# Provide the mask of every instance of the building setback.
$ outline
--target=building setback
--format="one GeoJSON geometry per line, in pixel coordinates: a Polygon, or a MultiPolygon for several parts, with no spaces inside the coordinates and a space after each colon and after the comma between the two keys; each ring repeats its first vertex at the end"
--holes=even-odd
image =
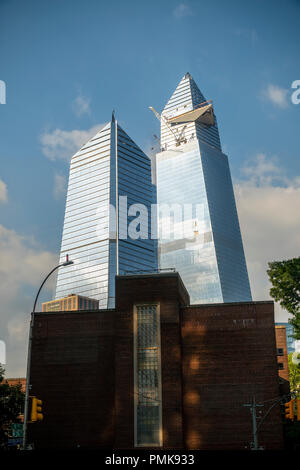
{"type": "Polygon", "coordinates": [[[154,196],[151,178],[151,165],[150,160],[119,125],[113,116],[112,121],[108,123],[75,154],[71,160],[60,257],[61,263],[68,253],[74,264],[58,270],[55,299],[60,299],[73,293],[99,300],[100,309],[114,307],[115,297],[115,275],[129,271],[145,271],[157,268],[157,258],[156,241],[150,238],[151,224],[141,227],[141,237],[137,239],[128,236],[128,228],[135,214],[128,214],[128,208],[134,204],[143,204],[150,214],[154,196]]]}
{"type": "Polygon", "coordinates": [[[206,303],[252,301],[251,293],[228,161],[227,157],[222,151],[216,118],[211,103],[207,102],[191,76],[188,72],[180,82],[162,112],[161,125],[161,151],[156,156],[157,200],[160,207],[159,224],[159,268],[175,267],[182,277],[190,296],[191,304],[206,303]],[[181,223],[181,216],[185,221],[184,230],[181,223]],[[192,206],[192,210],[187,212],[186,206],[192,206]],[[163,208],[170,207],[169,213],[163,208]]]}
{"type": "MultiPolygon", "coordinates": [[[[225,449],[245,449],[252,440],[252,420],[249,408],[243,406],[255,398],[259,404],[280,396],[274,321],[273,302],[253,302],[189,305],[189,297],[178,273],[116,276],[116,309],[82,312],[35,313],[31,362],[31,394],[43,400],[44,419],[41,423],[28,425],[28,443],[34,443],[35,448],[107,448],[122,449],[145,448],[218,450],[225,449]]],[[[266,449],[281,449],[283,445],[281,410],[279,405],[272,409],[259,432],[259,444],[266,449]]],[[[268,409],[266,404],[262,414],[268,409]]]]}

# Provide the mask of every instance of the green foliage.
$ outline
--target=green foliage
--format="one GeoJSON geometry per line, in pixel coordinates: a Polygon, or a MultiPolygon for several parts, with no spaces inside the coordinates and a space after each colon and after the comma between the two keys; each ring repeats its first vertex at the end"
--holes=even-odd
{"type": "Polygon", "coordinates": [[[293,326],[295,339],[300,339],[300,257],[288,260],[269,262],[269,268],[267,271],[270,281],[273,287],[270,290],[270,294],[275,301],[279,302],[283,308],[294,316],[289,321],[293,326]]]}
{"type": "Polygon", "coordinates": [[[295,364],[292,359],[293,353],[290,353],[288,356],[289,375],[290,383],[290,388],[292,392],[298,392],[300,397],[300,364],[295,364]]]}
{"type": "Polygon", "coordinates": [[[298,340],[300,340],[300,314],[298,311],[290,320],[289,318],[289,323],[292,324],[294,332],[293,337],[298,340]]]}
{"type": "Polygon", "coordinates": [[[0,362],[0,384],[1,384],[4,378],[4,375],[5,371],[0,362]]]}
{"type": "Polygon", "coordinates": [[[4,374],[4,369],[0,364],[0,448],[5,448],[7,443],[7,439],[9,427],[13,422],[17,422],[19,415],[23,413],[24,405],[25,394],[21,391],[22,385],[20,384],[11,386],[5,381],[4,374]]]}

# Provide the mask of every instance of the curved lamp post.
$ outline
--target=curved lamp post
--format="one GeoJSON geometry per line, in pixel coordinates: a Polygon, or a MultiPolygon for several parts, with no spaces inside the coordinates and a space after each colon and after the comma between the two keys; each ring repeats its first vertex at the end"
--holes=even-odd
{"type": "Polygon", "coordinates": [[[58,265],[52,269],[43,281],[38,291],[34,302],[33,309],[31,316],[28,347],[27,367],[26,384],[25,398],[24,415],[23,440],[23,449],[26,450],[27,442],[26,443],[27,435],[28,410],[29,399],[30,379],[31,352],[32,340],[32,335],[34,320],[34,315],[39,295],[43,286],[54,271],[63,266],[67,266],[75,263],[69,259],[68,255],[66,255],[66,261],[58,265]]]}

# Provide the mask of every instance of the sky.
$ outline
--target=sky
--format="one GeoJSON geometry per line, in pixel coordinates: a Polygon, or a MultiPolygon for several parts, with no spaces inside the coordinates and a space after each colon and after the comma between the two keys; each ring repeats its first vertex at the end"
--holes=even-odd
{"type": "MultiPolygon", "coordinates": [[[[300,80],[299,39],[300,0],[226,1],[131,0],[110,2],[98,0],[0,0],[0,78],[6,85],[6,103],[0,105],[0,339],[6,343],[6,376],[11,377],[24,376],[29,320],[35,295],[43,278],[58,261],[62,231],[68,172],[70,157],[110,119],[113,108],[121,126],[146,153],[150,153],[154,142],[153,134],[159,134],[159,124],[149,109],[150,105],[161,111],[184,74],[190,72],[206,99],[213,99],[223,150],[229,158],[251,286],[254,300],[268,300],[270,287],[266,273],[268,261],[298,257],[300,249],[300,155],[299,144],[300,104],[293,103],[293,81],[300,80]]],[[[41,302],[53,296],[54,278],[44,288],[41,302]]],[[[276,304],[276,320],[285,321],[286,315],[276,304]]]]}

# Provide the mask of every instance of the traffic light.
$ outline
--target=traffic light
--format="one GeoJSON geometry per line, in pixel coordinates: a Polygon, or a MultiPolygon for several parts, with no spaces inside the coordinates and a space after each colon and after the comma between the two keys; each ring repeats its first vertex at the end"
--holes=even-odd
{"type": "Polygon", "coordinates": [[[285,415],[286,419],[290,419],[293,420],[294,418],[294,400],[291,400],[287,403],[285,403],[285,415]]]}
{"type": "Polygon", "coordinates": [[[41,400],[36,397],[30,397],[32,398],[31,409],[31,420],[29,421],[34,422],[41,421],[43,420],[42,407],[42,400],[41,400]]]}
{"type": "Polygon", "coordinates": [[[298,398],[296,399],[297,411],[297,421],[300,421],[300,398],[298,398]]]}

